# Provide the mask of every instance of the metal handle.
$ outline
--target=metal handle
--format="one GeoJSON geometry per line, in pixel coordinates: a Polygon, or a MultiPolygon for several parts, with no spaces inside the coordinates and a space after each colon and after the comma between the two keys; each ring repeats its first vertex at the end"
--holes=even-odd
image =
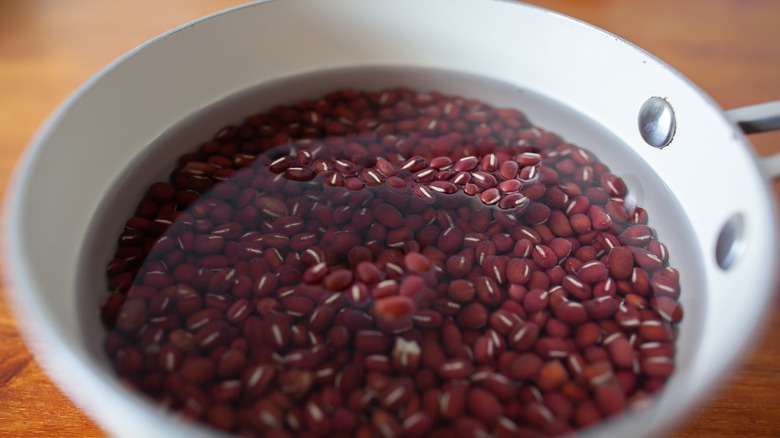
{"type": "Polygon", "coordinates": [[[738,124],[743,131],[747,134],[757,133],[780,129],[780,101],[774,101],[730,110],[726,112],[727,116],[733,121],[738,124]]]}
{"type": "MultiPolygon", "coordinates": [[[[780,130],[780,101],[774,101],[735,109],[727,111],[726,115],[742,129],[745,134],[765,132],[775,130],[780,130]]],[[[762,159],[762,166],[766,175],[772,179],[780,179],[780,153],[762,159]]]]}

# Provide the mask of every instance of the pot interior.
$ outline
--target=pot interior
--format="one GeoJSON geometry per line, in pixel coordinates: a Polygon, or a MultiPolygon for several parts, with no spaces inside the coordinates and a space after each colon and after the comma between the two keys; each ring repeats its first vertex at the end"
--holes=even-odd
{"type": "Polygon", "coordinates": [[[198,110],[173,126],[144,148],[105,189],[79,256],[78,283],[78,307],[81,336],[90,360],[111,374],[110,365],[102,347],[105,330],[99,318],[99,308],[104,302],[109,289],[103,269],[116,248],[116,238],[148,186],[157,181],[167,180],[178,155],[196,150],[200,144],[226,125],[239,123],[249,115],[267,110],[278,104],[292,104],[300,100],[320,97],[331,91],[342,88],[373,90],[402,86],[425,92],[432,91],[478,99],[495,107],[517,108],[523,111],[534,125],[561,135],[564,139],[591,151],[615,173],[623,178],[629,190],[628,198],[649,212],[649,225],[657,230],[658,238],[669,247],[670,265],[680,270],[683,293],[680,302],[688,312],[679,327],[677,370],[663,398],[670,397],[686,385],[681,384],[694,369],[690,364],[697,353],[697,340],[703,336],[703,312],[694,311],[707,307],[706,281],[701,246],[693,238],[692,225],[679,202],[660,177],[627,145],[605,128],[586,116],[551,98],[534,91],[480,76],[437,69],[412,67],[362,66],[321,71],[273,80],[256,85],[198,110]]]}

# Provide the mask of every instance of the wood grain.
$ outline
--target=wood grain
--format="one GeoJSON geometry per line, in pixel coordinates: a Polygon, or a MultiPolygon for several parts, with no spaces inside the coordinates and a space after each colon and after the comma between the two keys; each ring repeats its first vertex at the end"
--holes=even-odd
{"type": "MultiPolygon", "coordinates": [[[[13,168],[30,137],[58,103],[103,66],[135,46],[167,30],[201,16],[242,3],[228,0],[116,0],[109,2],[98,0],[0,0],[0,190],[5,191],[13,168]]],[[[629,2],[613,0],[535,0],[530,2],[571,15],[610,31],[652,52],[687,76],[725,108],[780,99],[780,2],[769,0],[659,0],[651,2],[629,2]]],[[[775,303],[765,334],[753,352],[717,393],[702,401],[698,413],[673,436],[680,438],[746,436],[757,437],[780,437],[780,304],[775,303]]],[[[0,298],[0,436],[104,437],[104,433],[55,387],[36,364],[20,337],[8,304],[0,298]]],[[[759,153],[763,155],[779,151],[780,135],[764,134],[752,137],[759,153]]],[[[775,197],[780,192],[775,184],[775,197]]]]}

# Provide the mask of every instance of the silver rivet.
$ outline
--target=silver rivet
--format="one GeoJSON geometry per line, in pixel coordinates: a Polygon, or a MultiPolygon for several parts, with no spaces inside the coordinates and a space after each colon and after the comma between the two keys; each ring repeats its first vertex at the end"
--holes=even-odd
{"type": "Polygon", "coordinates": [[[715,254],[716,260],[718,264],[722,269],[727,270],[737,261],[745,247],[744,234],[744,220],[741,214],[735,213],[725,223],[720,232],[716,243],[715,254]]]}
{"type": "Polygon", "coordinates": [[[667,146],[671,142],[676,130],[676,124],[674,111],[668,101],[660,97],[650,97],[642,106],[639,112],[638,121],[638,125],[640,133],[645,142],[654,147],[661,148],[667,146]]]}

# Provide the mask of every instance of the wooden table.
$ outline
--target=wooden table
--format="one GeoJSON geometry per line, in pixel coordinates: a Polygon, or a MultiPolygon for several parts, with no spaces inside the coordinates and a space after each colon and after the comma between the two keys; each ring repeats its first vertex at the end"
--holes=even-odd
{"type": "MultiPolygon", "coordinates": [[[[33,133],[59,102],[104,65],[145,40],[192,19],[242,2],[234,0],[69,0],[0,0],[0,189],[5,189],[13,166],[33,133]]],[[[692,79],[726,109],[780,98],[780,2],[773,0],[662,0],[639,2],[612,0],[533,0],[538,4],[576,17],[606,29],[654,53],[692,79]]],[[[57,390],[36,364],[16,330],[9,306],[0,298],[0,436],[105,436],[103,432],[57,390]]],[[[675,437],[780,437],[780,305],[774,304],[767,332],[745,364],[717,394],[702,402],[699,412],[675,437]]],[[[780,150],[780,135],[764,134],[752,137],[761,155],[780,150]]]]}

